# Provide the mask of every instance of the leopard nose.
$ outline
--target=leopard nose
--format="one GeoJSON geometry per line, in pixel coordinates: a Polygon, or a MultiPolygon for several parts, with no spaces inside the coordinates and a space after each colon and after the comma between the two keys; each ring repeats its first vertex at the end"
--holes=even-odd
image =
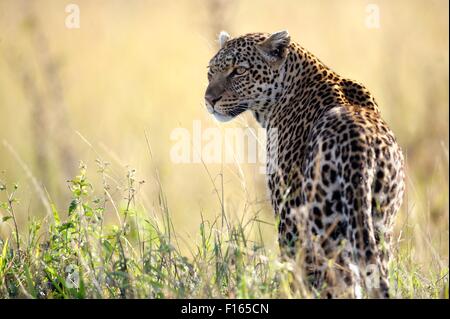
{"type": "Polygon", "coordinates": [[[222,97],[220,96],[218,97],[208,94],[205,95],[205,101],[206,99],[207,103],[209,103],[211,107],[215,107],[214,106],[222,97]]]}

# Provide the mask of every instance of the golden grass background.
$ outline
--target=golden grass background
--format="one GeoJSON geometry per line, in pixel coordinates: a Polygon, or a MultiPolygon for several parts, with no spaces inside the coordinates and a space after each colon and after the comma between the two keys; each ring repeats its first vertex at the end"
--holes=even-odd
{"type": "MultiPolygon", "coordinates": [[[[444,0],[360,1],[237,0],[233,1],[74,1],[80,8],[80,29],[65,28],[65,1],[22,1],[0,0],[0,181],[19,184],[19,227],[23,230],[29,216],[44,217],[46,212],[26,170],[26,166],[60,210],[66,210],[69,198],[66,181],[77,173],[80,159],[92,169],[92,179],[100,183],[95,174],[95,159],[101,157],[112,164],[111,182],[119,187],[125,180],[126,167],[136,168],[139,178],[147,182],[140,187],[138,205],[150,212],[157,203],[157,175],[164,189],[175,228],[188,244],[194,240],[202,214],[211,221],[221,214],[221,206],[214,189],[223,190],[226,211],[241,219],[260,210],[260,220],[275,223],[267,202],[264,178],[255,165],[221,164],[175,164],[170,161],[171,133],[177,126],[192,130],[193,120],[200,120],[203,129],[210,127],[257,127],[249,113],[232,122],[218,125],[209,115],[202,102],[206,83],[206,65],[217,49],[216,36],[223,27],[233,36],[251,32],[289,30],[290,36],[340,74],[364,83],[376,97],[384,118],[394,131],[407,159],[407,193],[397,223],[397,238],[407,246],[411,258],[426,272],[431,265],[448,268],[448,167],[448,97],[448,2],[444,0]],[[366,7],[371,2],[380,7],[380,29],[366,28],[366,7]],[[146,134],[151,148],[151,157],[147,145],[146,134]]],[[[275,226],[261,224],[267,246],[277,249],[275,226]]],[[[0,235],[7,236],[10,228],[0,223],[0,235]]],[[[119,201],[122,195],[119,190],[113,194],[119,201]]]]}

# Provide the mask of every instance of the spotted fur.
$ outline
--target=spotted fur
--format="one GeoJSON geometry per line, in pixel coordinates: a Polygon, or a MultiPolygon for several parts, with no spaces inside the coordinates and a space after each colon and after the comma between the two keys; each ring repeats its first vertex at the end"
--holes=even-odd
{"type": "Polygon", "coordinates": [[[227,40],[210,62],[208,75],[209,83],[205,96],[208,111],[221,121],[227,121],[250,109],[258,122],[270,132],[267,139],[268,161],[268,186],[274,211],[279,218],[279,243],[283,256],[300,260],[310,291],[320,297],[360,297],[363,290],[368,297],[390,297],[387,265],[390,258],[393,224],[402,200],[404,189],[403,155],[393,134],[381,117],[379,109],[372,95],[363,85],[338,75],[305,49],[291,41],[288,33],[284,31],[272,34],[254,33],[227,40]]]}

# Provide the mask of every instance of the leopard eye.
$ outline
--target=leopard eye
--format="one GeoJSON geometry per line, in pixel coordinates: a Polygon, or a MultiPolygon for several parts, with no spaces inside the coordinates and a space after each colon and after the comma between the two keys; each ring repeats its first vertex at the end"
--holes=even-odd
{"type": "Polygon", "coordinates": [[[244,67],[237,67],[235,70],[235,74],[240,75],[242,75],[248,70],[244,67]]]}

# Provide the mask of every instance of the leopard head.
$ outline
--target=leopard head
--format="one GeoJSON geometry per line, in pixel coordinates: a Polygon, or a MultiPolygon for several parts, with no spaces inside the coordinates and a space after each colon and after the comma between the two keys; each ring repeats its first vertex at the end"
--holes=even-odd
{"type": "Polygon", "coordinates": [[[275,100],[277,95],[282,89],[283,66],[289,53],[290,36],[287,31],[282,31],[271,34],[253,33],[231,39],[227,33],[221,32],[219,36],[220,51],[210,60],[208,68],[208,79],[209,83],[205,95],[206,109],[220,121],[228,121],[247,110],[256,110],[261,107],[269,106],[275,100]]]}

